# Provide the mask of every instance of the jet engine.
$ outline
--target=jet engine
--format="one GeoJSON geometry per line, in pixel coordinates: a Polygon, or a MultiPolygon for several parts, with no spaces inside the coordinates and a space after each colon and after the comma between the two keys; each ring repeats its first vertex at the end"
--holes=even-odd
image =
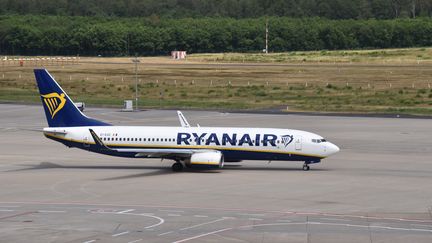
{"type": "Polygon", "coordinates": [[[224,165],[224,161],[223,154],[219,151],[208,151],[204,152],[197,152],[193,154],[190,158],[189,165],[196,167],[218,168],[222,168],[224,165]]]}

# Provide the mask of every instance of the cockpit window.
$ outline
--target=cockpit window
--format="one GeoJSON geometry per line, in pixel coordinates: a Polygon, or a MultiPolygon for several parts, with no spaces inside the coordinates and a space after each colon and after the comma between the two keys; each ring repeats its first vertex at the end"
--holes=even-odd
{"type": "Polygon", "coordinates": [[[326,142],[326,140],[324,139],[312,139],[312,142],[315,143],[319,143],[326,142]]]}

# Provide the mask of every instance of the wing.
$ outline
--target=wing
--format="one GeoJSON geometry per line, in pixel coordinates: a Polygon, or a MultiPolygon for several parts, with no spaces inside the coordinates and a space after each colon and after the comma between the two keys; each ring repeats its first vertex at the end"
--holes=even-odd
{"type": "Polygon", "coordinates": [[[135,157],[156,158],[187,158],[191,156],[194,152],[194,150],[182,149],[113,149],[116,151],[122,153],[136,153],[135,157]]]}
{"type": "Polygon", "coordinates": [[[214,150],[207,150],[185,149],[150,149],[132,148],[122,149],[110,148],[104,144],[100,138],[96,134],[91,128],[89,130],[95,142],[96,146],[98,146],[100,150],[105,150],[114,151],[120,153],[136,153],[134,157],[155,158],[177,159],[180,158],[188,158],[192,156],[192,154],[196,153],[210,151],[214,150]]]}

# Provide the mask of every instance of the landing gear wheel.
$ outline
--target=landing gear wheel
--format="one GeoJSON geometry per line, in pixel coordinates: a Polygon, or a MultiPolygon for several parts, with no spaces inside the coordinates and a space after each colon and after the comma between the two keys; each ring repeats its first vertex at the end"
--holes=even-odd
{"type": "Polygon", "coordinates": [[[178,162],[177,162],[173,164],[172,167],[172,171],[177,172],[179,172],[183,170],[183,166],[182,163],[178,162]]]}
{"type": "Polygon", "coordinates": [[[310,167],[306,164],[304,164],[303,167],[303,171],[309,171],[310,169],[310,167]]]}

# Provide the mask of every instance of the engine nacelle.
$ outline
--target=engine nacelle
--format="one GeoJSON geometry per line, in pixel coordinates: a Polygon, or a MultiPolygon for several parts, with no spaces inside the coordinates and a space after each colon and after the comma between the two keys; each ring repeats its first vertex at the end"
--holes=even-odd
{"type": "Polygon", "coordinates": [[[224,166],[224,162],[223,155],[221,152],[217,151],[208,151],[206,152],[199,152],[192,154],[189,163],[192,166],[198,166],[214,168],[221,168],[224,166]]]}

